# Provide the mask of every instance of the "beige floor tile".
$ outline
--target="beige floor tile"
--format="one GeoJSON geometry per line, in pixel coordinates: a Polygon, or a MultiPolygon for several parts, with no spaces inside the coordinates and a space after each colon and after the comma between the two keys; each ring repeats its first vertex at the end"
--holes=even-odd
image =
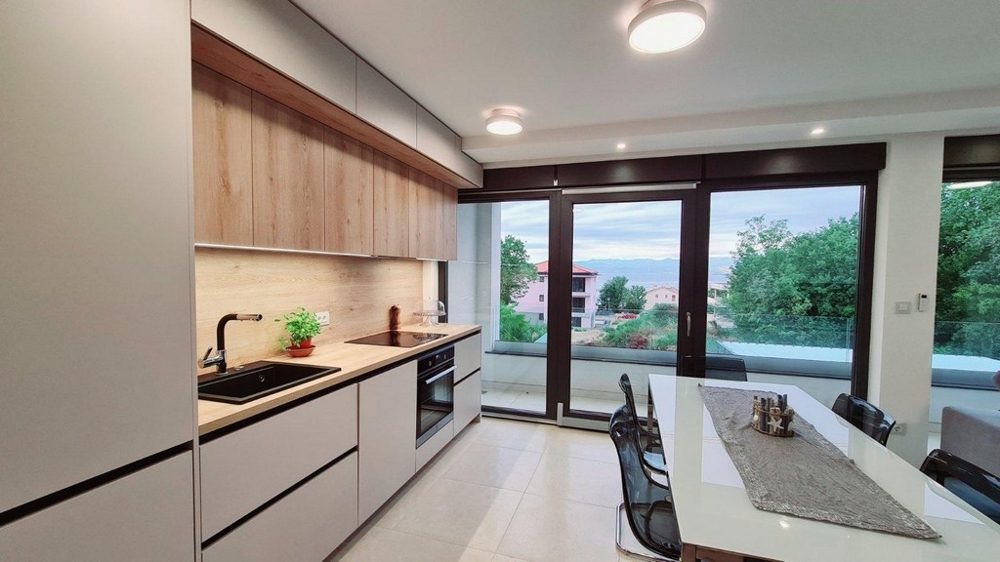
{"type": "Polygon", "coordinates": [[[496,554],[490,562],[528,562],[521,559],[514,558],[506,556],[500,554],[496,554]]]}
{"type": "Polygon", "coordinates": [[[615,543],[615,508],[605,507],[525,494],[497,551],[500,554],[533,562],[571,561],[576,562],[612,562],[618,559],[615,543]]]}
{"type": "Polygon", "coordinates": [[[393,529],[402,532],[432,538],[472,548],[494,552],[499,544],[515,512],[523,494],[518,492],[445,479],[437,479],[418,499],[414,504],[410,505],[393,529]]]}
{"type": "Polygon", "coordinates": [[[553,426],[545,424],[491,418],[481,429],[476,438],[477,442],[506,448],[543,453],[548,445],[549,439],[557,429],[553,426]]]}
{"type": "Polygon", "coordinates": [[[427,489],[437,480],[437,476],[427,473],[421,473],[407,484],[405,488],[396,495],[384,506],[380,510],[371,520],[374,525],[387,529],[393,529],[403,517],[419,500],[427,489]]]}
{"type": "Polygon", "coordinates": [[[495,553],[472,549],[424,537],[420,537],[377,527],[372,527],[350,548],[340,553],[332,561],[337,562],[426,562],[430,561],[441,562],[490,562],[495,553]]]}
{"type": "Polygon", "coordinates": [[[448,469],[441,474],[442,478],[521,492],[525,491],[542,456],[540,453],[505,448],[479,443],[474,443],[463,450],[450,465],[448,469]]]}
{"type": "Polygon", "coordinates": [[[526,490],[530,494],[609,507],[615,507],[621,502],[622,494],[620,470],[618,465],[592,460],[545,454],[540,462],[526,490]]]}
{"type": "Polygon", "coordinates": [[[560,428],[548,438],[545,454],[593,460],[610,463],[618,463],[617,455],[612,441],[607,432],[564,428],[560,428]]]}

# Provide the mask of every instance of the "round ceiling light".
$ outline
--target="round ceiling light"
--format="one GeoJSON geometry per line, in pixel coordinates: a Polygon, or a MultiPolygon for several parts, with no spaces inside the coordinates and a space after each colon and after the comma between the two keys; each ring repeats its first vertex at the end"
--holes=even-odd
{"type": "Polygon", "coordinates": [[[498,108],[491,111],[486,120],[486,128],[489,133],[500,135],[511,135],[519,133],[523,130],[522,120],[519,112],[512,109],[498,108]]]}
{"type": "Polygon", "coordinates": [[[649,53],[660,53],[672,51],[682,48],[692,43],[702,35],[706,24],[706,11],[703,6],[691,0],[648,0],[628,26],[629,45],[638,51],[649,53]]]}

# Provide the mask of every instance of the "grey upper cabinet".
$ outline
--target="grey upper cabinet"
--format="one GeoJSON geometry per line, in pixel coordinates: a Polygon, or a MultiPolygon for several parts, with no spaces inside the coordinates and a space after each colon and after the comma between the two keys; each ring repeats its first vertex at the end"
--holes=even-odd
{"type": "Polygon", "coordinates": [[[482,166],[477,162],[462,152],[462,141],[460,137],[423,107],[417,106],[417,134],[416,149],[478,186],[482,186],[483,182],[482,166]]]}
{"type": "Polygon", "coordinates": [[[191,0],[191,14],[192,20],[352,113],[357,110],[355,72],[356,57],[354,53],[287,0],[191,0]]]}
{"type": "Polygon", "coordinates": [[[424,154],[450,169],[455,169],[459,159],[460,140],[456,134],[423,107],[417,107],[417,117],[416,148],[424,154]]]}
{"type": "Polygon", "coordinates": [[[417,145],[417,103],[371,66],[359,59],[357,63],[357,115],[406,144],[419,149],[417,145]]]}

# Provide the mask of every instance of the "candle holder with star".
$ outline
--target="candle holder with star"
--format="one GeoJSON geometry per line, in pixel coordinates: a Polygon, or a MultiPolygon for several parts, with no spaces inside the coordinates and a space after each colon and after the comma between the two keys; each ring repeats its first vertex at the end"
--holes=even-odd
{"type": "Polygon", "coordinates": [[[787,395],[779,395],[776,399],[771,397],[762,397],[754,396],[751,423],[751,427],[761,433],[772,436],[783,437],[794,437],[794,431],[790,428],[794,417],[794,410],[787,405],[787,395]]]}

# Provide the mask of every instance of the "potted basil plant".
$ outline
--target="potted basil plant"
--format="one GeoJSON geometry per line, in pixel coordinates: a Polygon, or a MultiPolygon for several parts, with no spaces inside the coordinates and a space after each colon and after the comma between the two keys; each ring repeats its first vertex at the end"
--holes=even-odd
{"type": "Polygon", "coordinates": [[[280,318],[275,319],[275,323],[284,321],[287,335],[280,336],[278,342],[279,346],[293,357],[303,357],[311,354],[315,346],[312,343],[312,338],[321,332],[321,326],[317,317],[314,313],[301,307],[295,311],[285,314],[280,318]]]}

